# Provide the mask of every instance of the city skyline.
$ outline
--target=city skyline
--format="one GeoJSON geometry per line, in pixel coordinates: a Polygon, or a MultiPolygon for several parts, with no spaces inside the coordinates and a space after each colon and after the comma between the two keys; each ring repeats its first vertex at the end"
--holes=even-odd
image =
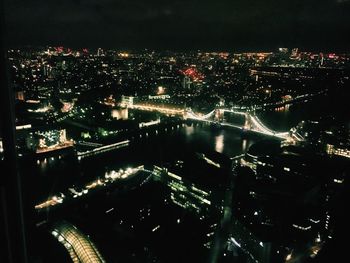
{"type": "Polygon", "coordinates": [[[350,160],[350,0],[274,0],[224,0],[220,1],[198,0],[151,1],[131,0],[65,0],[59,1],[29,0],[4,0],[4,43],[1,67],[0,168],[2,172],[0,192],[0,236],[7,244],[7,250],[0,249],[0,262],[23,263],[107,262],[172,263],[185,262],[222,263],[307,263],[330,262],[346,256],[347,239],[350,160]]]}

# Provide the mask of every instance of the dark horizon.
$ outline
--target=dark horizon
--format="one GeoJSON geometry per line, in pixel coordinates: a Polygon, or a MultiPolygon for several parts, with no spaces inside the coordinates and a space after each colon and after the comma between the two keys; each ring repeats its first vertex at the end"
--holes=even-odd
{"type": "Polygon", "coordinates": [[[167,3],[157,0],[146,3],[135,0],[128,1],[124,0],[118,1],[105,0],[101,1],[91,0],[86,2],[76,1],[51,2],[41,1],[11,1],[5,0],[5,21],[7,28],[7,37],[6,41],[9,47],[14,47],[27,45],[36,46],[66,46],[73,47],[130,49],[143,50],[141,49],[187,51],[199,50],[248,51],[273,51],[280,47],[297,47],[304,51],[348,52],[350,44],[350,11],[350,4],[348,0],[303,1],[288,1],[277,2],[272,0],[262,2],[238,0],[234,2],[226,0],[219,3],[213,3],[209,1],[187,1],[177,0],[167,3]]]}
{"type": "Polygon", "coordinates": [[[301,48],[297,46],[277,46],[274,48],[267,48],[265,49],[261,48],[251,49],[245,48],[217,49],[214,48],[210,49],[178,49],[160,48],[144,47],[146,48],[138,47],[139,48],[122,47],[90,46],[77,46],[58,44],[45,44],[31,45],[15,45],[7,46],[8,49],[26,49],[30,50],[51,47],[51,48],[62,47],[66,49],[77,50],[87,49],[91,52],[97,52],[97,48],[101,48],[106,51],[110,50],[112,51],[116,51],[132,53],[152,52],[161,53],[181,53],[185,54],[192,53],[228,53],[232,54],[247,53],[273,53],[278,52],[278,48],[287,48],[291,52],[293,48],[297,48],[299,52],[309,52],[315,54],[320,53],[327,54],[331,54],[333,53],[341,55],[350,53],[350,48],[346,50],[344,49],[307,49],[301,48]]]}

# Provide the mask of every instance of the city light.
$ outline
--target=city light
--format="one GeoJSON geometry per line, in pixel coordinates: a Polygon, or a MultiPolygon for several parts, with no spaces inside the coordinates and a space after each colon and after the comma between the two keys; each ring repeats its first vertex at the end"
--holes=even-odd
{"type": "Polygon", "coordinates": [[[292,253],[288,254],[286,257],[286,261],[290,261],[292,258],[292,253]]]}
{"type": "Polygon", "coordinates": [[[125,170],[121,169],[117,172],[113,170],[105,174],[104,179],[99,178],[85,185],[85,187],[78,189],[75,187],[68,187],[66,194],[60,193],[59,195],[55,195],[51,197],[46,201],[35,206],[35,209],[38,210],[46,209],[63,203],[65,200],[69,200],[71,198],[76,199],[84,196],[90,194],[92,190],[112,184],[117,181],[125,180],[134,176],[141,171],[146,171],[143,165],[133,168],[129,167],[125,170]]]}
{"type": "MultiPolygon", "coordinates": [[[[111,259],[126,261],[189,262],[231,262],[239,260],[253,262],[303,262],[311,257],[322,259],[321,249],[327,246],[331,238],[338,242],[338,228],[342,230],[336,215],[341,206],[349,170],[350,146],[347,102],[350,82],[350,54],[326,53],[287,47],[267,52],[212,52],[192,50],[184,47],[184,51],[159,51],[141,48],[109,49],[104,48],[32,47],[9,49],[6,54],[9,66],[9,77],[13,91],[16,150],[20,175],[25,179],[27,203],[35,200],[32,220],[43,232],[47,231],[75,262],[104,262],[93,242],[111,259]],[[61,222],[60,218],[72,219],[77,225],[61,222]],[[90,236],[83,234],[77,227],[82,227],[90,236]]],[[[8,158],[7,153],[6,132],[0,140],[0,162],[8,158]]],[[[178,12],[170,6],[159,12],[170,15],[178,12]]],[[[151,6],[146,15],[160,13],[151,6]]],[[[199,44],[190,38],[183,45],[199,44]]],[[[187,36],[198,33],[189,26],[187,36]]],[[[118,45],[125,46],[122,36],[118,45]]],[[[103,42],[105,36],[95,39],[103,42]]]]}
{"type": "Polygon", "coordinates": [[[157,95],[161,95],[164,94],[165,90],[166,89],[162,86],[159,86],[158,88],[157,95]]]}

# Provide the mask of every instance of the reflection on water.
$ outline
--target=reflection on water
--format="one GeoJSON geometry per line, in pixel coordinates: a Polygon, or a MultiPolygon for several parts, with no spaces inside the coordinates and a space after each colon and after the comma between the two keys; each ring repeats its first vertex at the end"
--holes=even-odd
{"type": "Polygon", "coordinates": [[[191,124],[191,126],[186,126],[185,128],[185,132],[186,136],[192,136],[194,133],[194,128],[191,124]]]}
{"type": "Polygon", "coordinates": [[[275,108],[274,110],[277,112],[285,112],[289,111],[289,109],[291,105],[290,104],[286,104],[286,105],[279,107],[275,108]]]}
{"type": "Polygon", "coordinates": [[[244,153],[248,150],[247,146],[248,144],[247,139],[243,139],[242,142],[242,152],[244,153]]]}
{"type": "Polygon", "coordinates": [[[224,136],[225,135],[221,134],[215,137],[215,151],[220,152],[218,153],[222,153],[224,148],[224,136]]]}
{"type": "Polygon", "coordinates": [[[120,109],[113,109],[111,113],[112,117],[117,119],[118,120],[127,120],[128,118],[128,110],[127,108],[124,108],[120,109]]]}

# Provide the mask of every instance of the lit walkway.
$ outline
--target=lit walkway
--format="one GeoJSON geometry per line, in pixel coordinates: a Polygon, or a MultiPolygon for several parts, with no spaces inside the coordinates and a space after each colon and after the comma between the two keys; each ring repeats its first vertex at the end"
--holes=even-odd
{"type": "Polygon", "coordinates": [[[74,226],[67,222],[61,222],[56,224],[53,229],[51,233],[60,243],[64,245],[66,249],[69,253],[71,258],[74,263],[96,263],[105,262],[101,255],[95,246],[91,241],[88,236],[85,235],[74,226]]]}

